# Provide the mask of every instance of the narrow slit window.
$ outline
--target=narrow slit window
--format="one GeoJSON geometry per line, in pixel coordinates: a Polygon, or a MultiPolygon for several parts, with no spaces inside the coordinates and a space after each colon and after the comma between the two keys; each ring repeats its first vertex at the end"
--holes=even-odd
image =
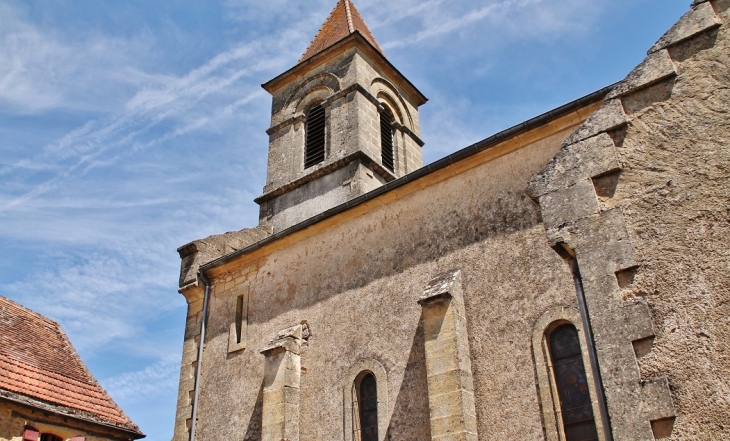
{"type": "Polygon", "coordinates": [[[325,109],[320,103],[311,108],[307,113],[306,124],[306,132],[305,163],[304,165],[305,169],[315,165],[324,161],[325,151],[325,109]]]}
{"type": "Polygon", "coordinates": [[[377,391],[377,384],[375,376],[371,373],[367,373],[360,381],[358,389],[358,401],[361,437],[360,438],[361,441],[378,441],[378,411],[377,406],[378,402],[377,391]]]}
{"type": "Polygon", "coordinates": [[[565,324],[558,327],[549,334],[550,354],[553,367],[553,373],[559,396],[564,432],[566,441],[589,441],[598,440],[598,436],[595,422],[588,381],[582,356],[578,333],[574,325],[570,324],[565,324]]]}
{"type": "Polygon", "coordinates": [[[244,296],[238,296],[237,300],[235,320],[236,336],[236,343],[239,344],[241,343],[243,337],[242,334],[243,329],[244,309],[244,296]]]}
{"type": "Polygon", "coordinates": [[[246,288],[243,294],[238,296],[234,299],[235,301],[231,307],[231,318],[229,332],[228,353],[230,353],[242,350],[246,348],[248,317],[248,298],[249,300],[248,288],[246,288]]]}
{"type": "Polygon", "coordinates": [[[381,145],[381,157],[383,166],[389,170],[394,171],[393,123],[393,117],[389,110],[386,108],[380,112],[381,145]]]}

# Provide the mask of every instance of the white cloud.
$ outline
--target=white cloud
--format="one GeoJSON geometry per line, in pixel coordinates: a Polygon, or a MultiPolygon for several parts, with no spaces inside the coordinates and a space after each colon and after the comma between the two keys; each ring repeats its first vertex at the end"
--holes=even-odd
{"type": "Polygon", "coordinates": [[[59,107],[88,111],[93,110],[113,111],[125,98],[127,87],[135,88],[142,84],[159,82],[160,78],[142,72],[139,65],[152,45],[151,37],[142,34],[131,39],[120,39],[99,35],[89,35],[84,38],[72,38],[68,35],[32,24],[24,17],[23,12],[7,3],[0,3],[0,14],[3,18],[3,25],[0,29],[0,104],[22,113],[36,113],[59,107]]]}
{"type": "Polygon", "coordinates": [[[170,281],[160,277],[160,273],[175,273],[176,267],[174,260],[163,261],[156,245],[144,246],[144,240],[139,240],[128,248],[87,250],[83,252],[52,252],[47,256],[41,256],[52,262],[52,267],[33,271],[30,278],[3,286],[3,292],[28,307],[59,321],[74,343],[81,350],[91,350],[99,348],[113,340],[139,337],[147,327],[145,323],[162,311],[181,306],[179,302],[171,302],[167,296],[161,297],[155,294],[169,289],[170,281]]]}
{"type": "Polygon", "coordinates": [[[147,366],[143,369],[124,373],[100,381],[110,395],[119,400],[124,400],[128,402],[142,402],[177,391],[180,361],[179,354],[170,354],[147,366]]]}
{"type": "MultiPolygon", "coordinates": [[[[363,4],[364,13],[375,15],[374,20],[365,19],[375,28],[392,28],[392,23],[399,23],[399,31],[393,39],[380,42],[385,49],[413,47],[424,41],[438,38],[442,39],[451,34],[459,34],[481,46],[504,45],[513,39],[552,38],[562,33],[585,29],[597,17],[598,13],[604,6],[588,0],[488,0],[477,2],[464,2],[456,0],[434,0],[423,2],[412,0],[402,1],[392,6],[385,7],[385,0],[372,0],[363,4]]],[[[459,51],[474,51],[475,47],[456,45],[452,49],[459,51]]]]}

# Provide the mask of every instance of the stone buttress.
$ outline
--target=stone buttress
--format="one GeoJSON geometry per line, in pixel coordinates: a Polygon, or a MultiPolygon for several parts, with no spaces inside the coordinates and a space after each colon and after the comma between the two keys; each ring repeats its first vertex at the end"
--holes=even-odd
{"type": "Polygon", "coordinates": [[[604,105],[565,141],[561,150],[530,184],[529,193],[539,204],[550,245],[566,258],[575,258],[580,269],[588,316],[592,329],[613,438],[617,441],[655,440],[655,436],[665,436],[665,424],[675,418],[675,409],[667,378],[661,375],[642,379],[637,361],[641,346],[653,339],[655,332],[649,307],[645,299],[624,300],[621,289],[632,280],[632,274],[642,265],[627,226],[624,207],[614,200],[624,167],[618,148],[631,140],[624,137],[633,120],[625,109],[626,103],[635,93],[656,85],[671,84],[679,74],[669,51],[674,46],[722,25],[710,1],[695,1],[690,11],[651,48],[646,59],[607,95],[604,105]]]}

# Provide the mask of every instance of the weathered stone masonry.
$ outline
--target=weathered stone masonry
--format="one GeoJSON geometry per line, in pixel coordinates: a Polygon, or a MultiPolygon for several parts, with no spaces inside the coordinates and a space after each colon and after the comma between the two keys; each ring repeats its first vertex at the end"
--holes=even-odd
{"type": "Polygon", "coordinates": [[[573,255],[577,258],[582,278],[613,434],[615,440],[652,440],[657,436],[666,436],[671,430],[671,422],[676,414],[666,377],[658,375],[648,378],[641,377],[636,359],[641,347],[655,335],[650,310],[645,300],[624,301],[620,284],[630,283],[632,275],[642,263],[636,256],[632,239],[628,231],[622,206],[611,200],[616,194],[624,166],[616,142],[629,143],[631,139],[624,139],[632,120],[624,110],[626,100],[633,100],[637,93],[655,85],[672,83],[679,73],[669,51],[675,45],[714,29],[721,23],[710,2],[695,2],[691,10],[652,47],[647,58],[610,93],[603,107],[566,140],[561,151],[531,183],[530,192],[539,202],[550,244],[562,253],[573,255]]]}
{"type": "MultiPolygon", "coordinates": [[[[419,159],[418,92],[385,61],[369,36],[352,31],[352,20],[340,24],[345,36],[267,85],[273,96],[269,173],[261,201],[262,227],[196,241],[181,248],[181,290],[189,305],[174,441],[187,440],[199,346],[203,289],[195,275],[202,264],[211,286],[200,389],[196,439],[355,440],[359,438],[358,380],[371,373],[376,378],[379,440],[565,439],[561,405],[550,356],[550,331],[564,324],[573,323],[579,337],[599,440],[716,440],[730,437],[727,379],[730,375],[730,223],[729,172],[730,35],[726,25],[730,0],[695,1],[691,10],[651,48],[646,59],[608,94],[608,88],[515,127],[408,175],[419,159]],[[301,169],[304,111],[313,102],[324,103],[328,123],[326,161],[308,170],[301,169]],[[391,174],[379,164],[376,123],[380,105],[396,113],[396,158],[405,158],[391,174]],[[310,336],[300,324],[309,321],[318,332],[310,336]],[[576,286],[581,288],[585,304],[576,301],[576,286]]],[[[339,0],[340,12],[353,5],[339,0]]]]}
{"type": "Polygon", "coordinates": [[[461,271],[457,270],[433,279],[419,299],[423,309],[425,348],[431,428],[431,436],[433,440],[474,441],[478,439],[476,417],[473,379],[466,323],[466,315],[461,284],[461,271]]]}

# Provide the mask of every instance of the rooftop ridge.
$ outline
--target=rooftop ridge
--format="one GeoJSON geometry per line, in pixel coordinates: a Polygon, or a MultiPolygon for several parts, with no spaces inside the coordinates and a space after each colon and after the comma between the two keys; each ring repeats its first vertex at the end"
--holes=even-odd
{"type": "Polygon", "coordinates": [[[349,33],[353,33],[355,30],[353,25],[352,16],[350,8],[350,0],[345,0],[345,5],[347,16],[348,27],[349,33]]]}
{"type": "Polygon", "coordinates": [[[298,62],[299,63],[303,62],[352,34],[358,32],[384,57],[384,54],[359,12],[351,0],[338,0],[335,6],[308,46],[298,62]]]}

